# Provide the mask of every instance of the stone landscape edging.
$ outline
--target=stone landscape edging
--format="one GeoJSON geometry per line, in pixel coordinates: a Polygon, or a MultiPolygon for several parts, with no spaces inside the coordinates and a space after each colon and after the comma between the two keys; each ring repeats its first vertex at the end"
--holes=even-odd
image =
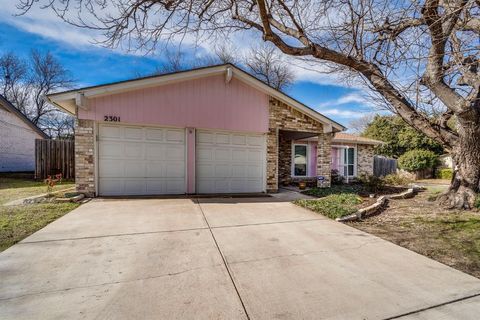
{"type": "Polygon", "coordinates": [[[401,193],[390,195],[386,195],[380,196],[374,204],[358,210],[353,214],[338,218],[334,219],[339,222],[357,221],[369,216],[371,216],[377,213],[387,204],[389,200],[394,199],[392,200],[399,199],[406,199],[414,197],[416,193],[420,190],[420,187],[415,186],[401,193]]]}

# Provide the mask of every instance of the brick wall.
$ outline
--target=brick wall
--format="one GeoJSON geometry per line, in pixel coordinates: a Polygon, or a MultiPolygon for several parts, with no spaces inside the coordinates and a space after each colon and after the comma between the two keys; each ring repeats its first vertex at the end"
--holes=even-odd
{"type": "Polygon", "coordinates": [[[330,187],[330,170],[331,162],[330,158],[331,142],[331,134],[323,134],[323,125],[319,122],[278,100],[271,97],[269,101],[269,131],[267,139],[267,192],[276,192],[278,189],[279,176],[281,180],[290,175],[291,161],[291,140],[283,138],[279,132],[281,130],[287,130],[303,132],[317,133],[319,137],[317,164],[317,174],[325,176],[326,180],[323,186],[330,187]]]}
{"type": "Polygon", "coordinates": [[[373,166],[374,150],[374,146],[372,145],[364,145],[361,144],[357,145],[357,175],[359,176],[363,174],[372,175],[373,175],[373,166]]]}
{"type": "Polygon", "coordinates": [[[95,186],[95,175],[94,152],[94,143],[95,139],[94,134],[94,121],[90,120],[77,120],[75,126],[75,182],[77,191],[84,193],[88,196],[94,196],[96,191],[95,186]]]}

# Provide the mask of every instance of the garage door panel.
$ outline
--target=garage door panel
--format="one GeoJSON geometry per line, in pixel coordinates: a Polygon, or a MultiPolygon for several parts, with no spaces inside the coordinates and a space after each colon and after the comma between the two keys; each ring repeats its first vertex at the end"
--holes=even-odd
{"type": "Polygon", "coordinates": [[[143,144],[128,142],[123,144],[125,149],[124,154],[126,158],[133,159],[142,159],[143,157],[143,144]]]}
{"type": "Polygon", "coordinates": [[[263,146],[264,140],[264,138],[259,136],[249,136],[247,140],[249,146],[263,146]]]}
{"type": "Polygon", "coordinates": [[[166,169],[166,171],[165,169],[166,175],[164,175],[168,178],[183,178],[185,174],[185,167],[184,163],[176,162],[167,162],[165,165],[166,169]]]}
{"type": "Polygon", "coordinates": [[[124,177],[127,178],[134,178],[138,177],[142,178],[146,176],[146,174],[145,163],[141,161],[125,161],[125,165],[124,166],[125,170],[124,177]]]}
{"type": "Polygon", "coordinates": [[[167,129],[166,134],[166,141],[169,142],[183,142],[185,138],[185,132],[182,130],[167,129]]]}
{"type": "Polygon", "coordinates": [[[165,148],[165,159],[168,160],[182,160],[184,159],[185,149],[184,145],[166,145],[165,148]]]}
{"type": "Polygon", "coordinates": [[[211,133],[198,131],[196,135],[197,144],[211,144],[215,142],[214,139],[214,134],[211,133]]]}
{"type": "Polygon", "coordinates": [[[143,179],[128,179],[124,181],[125,185],[125,194],[132,195],[145,195],[146,193],[146,187],[145,180],[143,179]]]}
{"type": "Polygon", "coordinates": [[[146,159],[151,160],[164,160],[165,158],[166,150],[166,146],[163,144],[146,143],[145,145],[146,155],[146,159]]]}
{"type": "Polygon", "coordinates": [[[215,157],[214,161],[227,161],[231,160],[231,153],[230,149],[227,149],[219,148],[214,151],[215,157]]]}
{"type": "Polygon", "coordinates": [[[103,188],[109,192],[104,195],[120,195],[124,194],[125,186],[124,182],[123,180],[115,179],[102,179],[102,188],[103,188]]]}
{"type": "Polygon", "coordinates": [[[199,164],[198,163],[196,172],[197,174],[197,178],[204,178],[213,177],[214,175],[214,165],[210,163],[211,164],[199,164]]]}
{"type": "Polygon", "coordinates": [[[102,166],[101,177],[111,178],[116,177],[123,176],[124,174],[124,161],[120,160],[103,160],[102,162],[102,166]]]}
{"type": "Polygon", "coordinates": [[[214,177],[217,178],[226,178],[231,177],[231,166],[228,164],[216,164],[215,167],[215,172],[214,177]]]}
{"type": "Polygon", "coordinates": [[[215,136],[215,140],[217,144],[230,144],[230,135],[228,134],[221,133],[217,133],[215,136]]]}
{"type": "Polygon", "coordinates": [[[114,126],[100,124],[99,129],[99,195],[132,195],[165,194],[185,194],[185,133],[184,129],[125,126],[114,126]]]}
{"type": "Polygon", "coordinates": [[[233,150],[232,151],[232,160],[233,160],[237,162],[242,162],[247,161],[247,152],[243,149],[235,149],[233,150]]]}
{"type": "Polygon", "coordinates": [[[178,179],[179,180],[175,180],[169,179],[171,180],[167,180],[165,185],[166,185],[165,193],[170,194],[175,194],[182,193],[184,189],[184,180],[178,179]]]}
{"type": "Polygon", "coordinates": [[[147,141],[163,141],[164,137],[164,130],[162,129],[147,128],[145,131],[147,141]]]}
{"type": "Polygon", "coordinates": [[[157,178],[166,177],[165,168],[166,167],[164,162],[158,161],[156,162],[150,161],[146,163],[146,177],[153,178],[157,178]]]}
{"type": "Polygon", "coordinates": [[[249,178],[262,176],[262,167],[260,166],[247,166],[246,173],[246,175],[245,176],[249,178]]]}
{"type": "Polygon", "coordinates": [[[128,140],[143,140],[143,136],[144,132],[142,128],[134,127],[125,127],[124,130],[124,138],[128,140]]]}
{"type": "Polygon", "coordinates": [[[197,148],[197,155],[196,157],[197,161],[207,160],[208,161],[213,160],[213,149],[211,148],[205,148],[201,147],[203,148],[197,148]]]}
{"type": "Polygon", "coordinates": [[[99,144],[99,157],[118,158],[122,157],[123,153],[124,153],[124,145],[120,142],[113,142],[111,141],[107,142],[101,141],[99,144]]]}
{"type": "Polygon", "coordinates": [[[233,134],[232,137],[232,144],[235,145],[245,145],[247,140],[247,136],[245,135],[233,134]]]}
{"type": "Polygon", "coordinates": [[[203,131],[198,130],[197,133],[197,152],[196,161],[197,193],[232,193],[261,192],[265,190],[264,181],[265,135],[255,134],[203,131]]]}
{"type": "Polygon", "coordinates": [[[249,162],[257,162],[261,161],[263,156],[263,152],[260,150],[254,150],[250,149],[247,151],[248,157],[249,158],[247,158],[249,162]]]}
{"type": "Polygon", "coordinates": [[[110,126],[104,125],[99,127],[99,134],[102,138],[109,139],[107,138],[116,139],[122,139],[123,137],[123,129],[122,127],[114,126],[110,126]]]}
{"type": "Polygon", "coordinates": [[[245,165],[233,165],[232,168],[232,177],[238,178],[245,177],[246,173],[246,170],[245,165]]]}

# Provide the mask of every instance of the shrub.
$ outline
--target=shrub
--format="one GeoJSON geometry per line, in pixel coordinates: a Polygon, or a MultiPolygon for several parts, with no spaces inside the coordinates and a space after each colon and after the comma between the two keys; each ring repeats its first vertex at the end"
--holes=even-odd
{"type": "Polygon", "coordinates": [[[343,177],[342,177],[337,169],[332,169],[331,172],[331,183],[335,185],[337,185],[342,184],[343,180],[343,177]]]}
{"type": "Polygon", "coordinates": [[[362,199],[358,196],[352,193],[346,193],[344,194],[333,194],[320,199],[310,200],[311,199],[296,200],[294,203],[298,205],[324,215],[332,219],[342,217],[356,212],[358,204],[362,203],[362,199]]]}
{"type": "Polygon", "coordinates": [[[368,191],[372,192],[376,192],[383,188],[385,184],[385,182],[382,178],[372,175],[362,174],[358,177],[358,181],[364,185],[367,189],[368,191]]]}
{"type": "Polygon", "coordinates": [[[398,160],[399,167],[410,172],[418,171],[434,167],[437,159],[437,155],[431,151],[419,149],[415,149],[407,152],[400,156],[398,160]]]}
{"type": "Polygon", "coordinates": [[[437,174],[437,178],[442,179],[452,179],[453,175],[453,170],[449,168],[446,168],[438,170],[437,174]]]}
{"type": "Polygon", "coordinates": [[[403,186],[408,185],[408,184],[413,182],[413,180],[408,177],[404,175],[396,174],[389,174],[383,178],[384,182],[388,185],[399,186],[403,186]]]}
{"type": "Polygon", "coordinates": [[[478,193],[475,200],[474,205],[475,208],[480,209],[480,193],[478,193]]]}

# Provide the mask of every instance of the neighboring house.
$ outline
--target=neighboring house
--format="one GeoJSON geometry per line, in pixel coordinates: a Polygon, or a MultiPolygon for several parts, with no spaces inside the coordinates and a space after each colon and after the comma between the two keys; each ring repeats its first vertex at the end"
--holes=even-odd
{"type": "Polygon", "coordinates": [[[454,169],[454,164],[452,156],[449,154],[443,154],[438,157],[438,167],[441,168],[445,168],[454,169]]]}
{"type": "Polygon", "coordinates": [[[313,176],[320,176],[319,184],[326,187],[330,186],[332,139],[334,133],[344,130],[343,126],[269,86],[233,65],[227,64],[79,89],[48,95],[49,102],[77,117],[75,133],[76,163],[76,183],[78,191],[93,195],[123,195],[276,192],[283,176],[303,172],[313,176]],[[307,150],[295,147],[294,142],[312,138],[317,139],[309,142],[315,155],[310,162],[300,159],[307,150]]]}
{"type": "Polygon", "coordinates": [[[0,94],[0,172],[23,172],[35,170],[35,139],[46,139],[49,137],[34,124],[22,113],[17,109],[4,97],[0,94]]]}

